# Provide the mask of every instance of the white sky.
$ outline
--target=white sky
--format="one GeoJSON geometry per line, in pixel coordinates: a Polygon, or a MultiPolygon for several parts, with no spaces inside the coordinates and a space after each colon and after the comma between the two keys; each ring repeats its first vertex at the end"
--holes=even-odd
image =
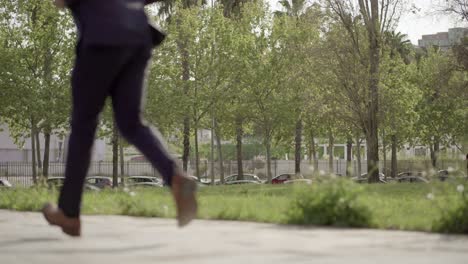
{"type": "MultiPolygon", "coordinates": [[[[466,23],[461,23],[458,19],[452,15],[444,14],[435,11],[441,10],[441,4],[446,0],[403,0],[408,10],[402,14],[399,25],[396,30],[404,34],[406,34],[413,44],[417,45],[422,35],[429,34],[433,34],[439,32],[446,32],[449,28],[456,27],[467,26],[466,23]],[[409,10],[419,10],[414,13],[409,10]],[[411,8],[413,5],[417,9],[411,8]]],[[[278,0],[268,0],[272,9],[280,9],[280,5],[278,4],[278,0]]]]}
{"type": "Polygon", "coordinates": [[[405,12],[402,16],[397,30],[407,35],[413,44],[417,44],[418,39],[420,39],[422,35],[427,34],[435,34],[433,33],[448,31],[448,28],[466,26],[466,23],[460,22],[459,18],[453,15],[443,14],[435,11],[441,10],[440,4],[442,0],[406,0],[410,6],[413,5],[417,7],[420,11],[416,13],[409,12],[405,12]]]}

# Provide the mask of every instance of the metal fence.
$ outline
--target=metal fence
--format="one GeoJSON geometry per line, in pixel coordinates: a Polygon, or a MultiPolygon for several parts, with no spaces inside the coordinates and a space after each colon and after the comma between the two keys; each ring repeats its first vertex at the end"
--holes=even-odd
{"type": "MultiPolygon", "coordinates": [[[[0,162],[0,177],[5,178],[14,185],[27,186],[32,185],[32,164],[23,162],[0,162]]],[[[330,165],[328,160],[319,160],[314,165],[304,160],[301,164],[301,173],[306,176],[318,172],[326,174],[331,173],[342,175],[346,175],[347,160],[333,160],[333,170],[330,170],[330,165]]],[[[124,162],[124,176],[151,176],[160,177],[159,173],[147,162],[124,162]]],[[[428,171],[432,169],[432,165],[430,160],[400,160],[398,163],[398,172],[411,171],[428,171]]],[[[244,173],[252,173],[257,175],[261,178],[266,178],[267,173],[266,162],[261,160],[247,160],[243,162],[243,169],[244,173]]],[[[91,162],[88,176],[111,176],[113,171],[112,162],[91,162]]],[[[272,160],[271,167],[271,171],[273,175],[278,175],[284,173],[291,173],[295,171],[295,162],[292,160],[272,160]]],[[[438,163],[438,169],[447,169],[466,173],[466,161],[460,160],[440,160],[438,163]]],[[[64,176],[65,168],[65,163],[59,162],[51,162],[49,165],[49,176],[64,176]]],[[[199,170],[201,178],[208,178],[211,174],[211,162],[206,160],[202,160],[199,165],[199,170]]],[[[224,175],[237,174],[237,161],[225,161],[223,164],[224,175]]],[[[349,168],[353,176],[359,175],[358,165],[356,161],[352,161],[349,168]]],[[[386,164],[380,162],[380,171],[388,175],[390,174],[390,160],[386,164]]],[[[217,179],[221,170],[218,162],[213,162],[214,174],[217,179]]],[[[189,163],[188,173],[192,175],[196,175],[194,162],[189,163]]],[[[367,161],[361,162],[361,173],[367,173],[367,161]]],[[[121,169],[119,165],[119,175],[121,169]]]]}

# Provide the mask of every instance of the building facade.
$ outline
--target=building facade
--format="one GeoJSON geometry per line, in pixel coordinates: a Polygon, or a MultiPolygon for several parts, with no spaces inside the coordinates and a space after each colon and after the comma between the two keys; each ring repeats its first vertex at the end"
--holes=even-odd
{"type": "MultiPolygon", "coordinates": [[[[18,144],[11,138],[9,129],[7,125],[0,125],[0,162],[32,162],[32,154],[31,139],[28,137],[21,139],[18,144]]],[[[68,137],[62,138],[55,135],[51,135],[50,144],[50,154],[49,158],[50,162],[62,162],[66,159],[67,145],[67,141],[68,137]]],[[[97,139],[94,144],[92,161],[101,161],[105,159],[106,155],[106,145],[105,140],[97,139]]],[[[44,155],[43,151],[45,143],[44,137],[40,133],[39,138],[41,149],[41,157],[44,155]]]]}

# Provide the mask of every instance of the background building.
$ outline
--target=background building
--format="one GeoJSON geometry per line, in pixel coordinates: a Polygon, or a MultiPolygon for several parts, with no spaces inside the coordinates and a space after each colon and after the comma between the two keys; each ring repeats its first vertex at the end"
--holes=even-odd
{"type": "MultiPolygon", "coordinates": [[[[8,126],[4,125],[0,125],[0,162],[31,162],[32,158],[31,151],[32,153],[31,140],[29,137],[23,138],[20,145],[17,145],[11,137],[8,126]]],[[[50,162],[61,162],[65,160],[67,149],[67,141],[68,137],[60,138],[55,135],[51,135],[50,144],[50,162]]],[[[98,139],[95,141],[92,161],[101,161],[105,159],[106,155],[106,144],[104,140],[98,139]]],[[[43,136],[41,133],[39,137],[41,149],[41,158],[43,155],[45,141],[43,136]]]]}
{"type": "Polygon", "coordinates": [[[425,35],[422,36],[422,39],[418,40],[418,46],[423,48],[427,48],[433,46],[437,46],[444,50],[446,50],[455,45],[460,43],[463,38],[468,36],[468,28],[452,28],[445,32],[440,32],[435,34],[425,35]]]}

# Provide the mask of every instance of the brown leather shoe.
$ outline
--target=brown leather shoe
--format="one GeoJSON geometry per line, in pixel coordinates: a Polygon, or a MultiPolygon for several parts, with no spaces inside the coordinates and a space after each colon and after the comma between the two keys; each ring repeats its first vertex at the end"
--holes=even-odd
{"type": "Polygon", "coordinates": [[[45,218],[49,224],[61,227],[62,231],[68,235],[75,237],[81,236],[81,224],[79,218],[72,218],[65,216],[62,210],[56,207],[49,203],[48,203],[43,206],[42,212],[45,218]]]}
{"type": "Polygon", "coordinates": [[[197,215],[197,209],[198,207],[195,195],[196,197],[197,184],[191,179],[185,176],[183,173],[177,172],[173,179],[172,190],[177,209],[177,218],[179,227],[183,227],[190,223],[197,215]]]}

